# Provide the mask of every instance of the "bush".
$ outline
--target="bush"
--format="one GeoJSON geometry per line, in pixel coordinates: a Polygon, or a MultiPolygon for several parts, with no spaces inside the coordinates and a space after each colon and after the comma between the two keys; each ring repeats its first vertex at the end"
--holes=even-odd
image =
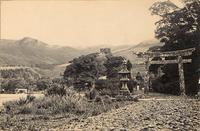
{"type": "Polygon", "coordinates": [[[54,83],[48,88],[47,89],[47,95],[58,95],[62,96],[66,95],[66,91],[65,86],[55,83],[54,83]]]}
{"type": "Polygon", "coordinates": [[[68,113],[76,115],[81,115],[85,117],[96,115],[109,110],[113,108],[115,108],[118,103],[112,103],[112,100],[107,96],[98,98],[102,100],[95,102],[89,102],[86,98],[81,96],[76,92],[75,91],[68,88],[65,96],[54,95],[52,96],[46,96],[42,98],[34,99],[33,97],[29,96],[30,97],[20,99],[20,100],[8,102],[4,103],[4,108],[8,114],[25,114],[42,115],[47,116],[45,115],[50,115],[63,114],[68,113]]]}
{"type": "Polygon", "coordinates": [[[35,96],[27,95],[26,101],[29,103],[30,102],[34,101],[34,100],[36,97],[35,96]]]}
{"type": "Polygon", "coordinates": [[[36,97],[32,96],[29,95],[25,98],[20,98],[19,100],[13,101],[9,101],[5,103],[3,103],[5,111],[8,113],[17,114],[28,114],[32,112],[32,110],[30,106],[29,107],[29,103],[33,102],[35,98],[36,97]]]}
{"type": "Polygon", "coordinates": [[[38,90],[43,90],[47,89],[50,85],[51,81],[49,78],[42,78],[38,80],[37,81],[36,83],[37,87],[38,90]]]}
{"type": "Polygon", "coordinates": [[[120,88],[120,84],[118,79],[108,79],[110,80],[106,79],[108,80],[97,80],[95,84],[95,88],[98,90],[100,95],[105,95],[114,96],[118,94],[120,88]]]}
{"type": "Polygon", "coordinates": [[[64,96],[55,95],[51,96],[46,96],[42,98],[35,99],[35,97],[31,96],[27,96],[27,98],[21,98],[20,100],[14,101],[10,101],[3,104],[4,106],[5,111],[10,114],[10,113],[15,114],[56,114],[68,112],[78,113],[83,112],[87,107],[87,100],[82,97],[78,96],[74,91],[69,90],[67,94],[64,96]]]}
{"type": "Polygon", "coordinates": [[[108,86],[109,83],[108,80],[97,80],[95,83],[95,87],[97,90],[101,90],[107,88],[108,88],[109,84],[108,86]]]}

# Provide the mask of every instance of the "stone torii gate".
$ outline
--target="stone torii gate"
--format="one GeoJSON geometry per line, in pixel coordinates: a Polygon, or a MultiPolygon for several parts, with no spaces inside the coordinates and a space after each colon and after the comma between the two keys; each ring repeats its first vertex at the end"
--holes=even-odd
{"type": "Polygon", "coordinates": [[[189,49],[181,50],[165,52],[155,52],[133,53],[135,54],[139,57],[141,58],[145,58],[146,60],[145,62],[147,71],[147,75],[148,83],[150,82],[149,80],[149,76],[150,74],[149,69],[150,65],[159,64],[159,65],[164,64],[162,65],[169,64],[178,64],[179,74],[180,91],[181,95],[185,95],[185,84],[184,73],[183,64],[186,63],[190,63],[193,61],[190,59],[184,59],[183,57],[192,55],[193,51],[195,51],[195,48],[191,48],[189,49]],[[154,60],[152,59],[156,57],[157,58],[162,58],[159,60],[154,60]],[[171,59],[167,60],[166,58],[170,58],[168,57],[172,57],[175,59],[171,59]]]}

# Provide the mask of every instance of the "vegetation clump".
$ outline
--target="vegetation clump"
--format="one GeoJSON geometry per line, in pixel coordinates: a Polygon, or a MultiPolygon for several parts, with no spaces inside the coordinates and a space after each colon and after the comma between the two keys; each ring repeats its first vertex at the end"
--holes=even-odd
{"type": "Polygon", "coordinates": [[[18,115],[19,114],[27,114],[42,115],[46,115],[50,114],[53,115],[64,114],[68,113],[78,115],[85,115],[85,117],[96,115],[111,109],[117,105],[117,103],[112,103],[112,106],[110,102],[111,101],[105,100],[104,102],[104,98],[101,98],[101,101],[96,102],[92,102],[88,101],[88,99],[80,94],[76,91],[70,88],[65,88],[65,94],[59,94],[58,92],[54,92],[55,94],[50,93],[43,97],[37,98],[34,97],[29,95],[25,98],[21,98],[20,100],[12,101],[7,102],[3,104],[4,108],[4,112],[8,114],[18,115]]]}
{"type": "MultiPolygon", "coordinates": [[[[69,86],[73,85],[74,88],[78,90],[83,90],[91,88],[94,85],[101,95],[107,95],[114,96],[119,92],[120,84],[118,72],[122,69],[122,65],[125,58],[124,58],[120,56],[114,56],[110,55],[101,57],[98,53],[94,53],[88,55],[79,57],[72,60],[70,65],[66,67],[64,74],[64,78],[67,82],[69,86]]],[[[130,72],[132,65],[129,60],[127,64],[127,68],[130,72]]],[[[133,86],[130,83],[129,86],[133,86]]]]}

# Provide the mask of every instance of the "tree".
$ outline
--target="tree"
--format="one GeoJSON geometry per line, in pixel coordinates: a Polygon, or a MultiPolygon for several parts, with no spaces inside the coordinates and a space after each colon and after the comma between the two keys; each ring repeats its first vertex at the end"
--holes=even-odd
{"type": "Polygon", "coordinates": [[[169,50],[184,49],[192,47],[199,46],[200,38],[198,37],[200,34],[199,29],[200,29],[199,25],[200,21],[200,6],[198,3],[199,0],[190,0],[190,2],[186,1],[184,3],[184,8],[178,8],[176,5],[169,1],[162,2],[158,2],[154,3],[150,9],[151,10],[153,15],[158,15],[162,18],[157,22],[156,23],[157,27],[155,32],[156,38],[158,38],[160,41],[165,43],[165,44],[162,49],[165,50],[169,50]]]}
{"type": "Polygon", "coordinates": [[[88,86],[91,86],[94,81],[100,77],[106,74],[106,70],[104,64],[103,66],[104,62],[105,59],[98,59],[98,53],[94,53],[84,56],[82,56],[78,58],[73,59],[71,63],[73,63],[72,64],[66,67],[64,74],[64,78],[67,79],[71,79],[72,82],[73,80],[73,84],[75,87],[76,88],[81,89],[79,88],[84,88],[88,86]]]}
{"type": "MultiPolygon", "coordinates": [[[[190,58],[192,58],[192,63],[190,64],[185,64],[184,66],[186,85],[186,93],[189,94],[193,94],[197,92],[196,88],[198,83],[198,75],[196,71],[200,66],[200,11],[200,0],[187,0],[183,1],[184,7],[180,8],[173,3],[168,0],[169,1],[162,2],[158,2],[154,3],[150,9],[153,15],[158,15],[161,19],[157,22],[156,23],[157,27],[155,31],[155,35],[160,41],[164,43],[164,45],[161,49],[161,51],[168,51],[184,49],[195,47],[197,49],[196,50],[190,58]]],[[[168,82],[178,81],[179,77],[178,76],[178,72],[173,70],[176,69],[176,65],[165,65],[164,67],[165,79],[166,77],[168,82]]],[[[175,89],[179,87],[180,86],[176,84],[174,88],[175,89]]],[[[167,90],[168,86],[164,86],[166,87],[165,89],[167,90]]],[[[167,84],[166,82],[165,85],[167,84]]]]}
{"type": "Polygon", "coordinates": [[[27,88],[27,83],[24,79],[18,78],[20,79],[16,79],[4,80],[1,84],[2,89],[3,89],[7,92],[13,92],[16,90],[14,89],[20,88],[18,89],[23,88],[27,88]]]}
{"type": "Polygon", "coordinates": [[[118,76],[118,72],[121,70],[124,58],[120,56],[114,56],[109,58],[108,57],[107,63],[106,61],[105,66],[107,70],[106,73],[107,71],[107,78],[117,78],[118,76]]]}
{"type": "MultiPolygon", "coordinates": [[[[113,87],[117,88],[117,87],[113,85],[119,85],[119,83],[118,72],[121,70],[124,59],[123,57],[119,56],[110,56],[112,55],[106,56],[102,56],[97,53],[93,53],[88,55],[79,57],[72,60],[70,65],[66,67],[64,74],[64,78],[67,80],[72,81],[67,83],[73,83],[73,86],[77,89],[83,89],[88,87],[92,87],[92,85],[96,83],[94,82],[99,80],[97,79],[101,76],[105,76],[106,74],[108,80],[101,82],[103,81],[96,82],[97,87],[98,86],[103,86],[109,88],[113,87]]],[[[130,70],[132,66],[132,65],[129,60],[126,67],[130,70]]]]}

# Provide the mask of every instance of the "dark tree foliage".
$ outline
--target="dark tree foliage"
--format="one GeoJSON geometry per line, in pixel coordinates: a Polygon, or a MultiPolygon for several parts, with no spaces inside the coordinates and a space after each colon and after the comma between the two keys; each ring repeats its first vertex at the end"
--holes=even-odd
{"type": "Polygon", "coordinates": [[[91,85],[94,81],[95,80],[101,76],[106,74],[105,66],[103,65],[104,61],[103,63],[99,58],[98,60],[98,53],[93,53],[88,55],[79,57],[72,60],[71,65],[67,66],[65,71],[64,73],[64,77],[65,79],[69,79],[69,78],[75,83],[73,83],[76,88],[81,89],[79,88],[84,88],[91,85]]]}
{"type": "Polygon", "coordinates": [[[114,56],[116,57],[112,57],[108,58],[107,63],[106,61],[105,66],[107,70],[107,78],[117,78],[118,77],[118,73],[122,68],[122,66],[124,58],[120,56],[114,56]]]}
{"type": "MultiPolygon", "coordinates": [[[[200,0],[185,0],[184,2],[183,0],[184,7],[180,8],[171,2],[169,1],[162,2],[158,2],[154,3],[150,9],[153,15],[158,15],[161,19],[157,22],[156,23],[157,27],[155,31],[155,35],[160,41],[164,43],[164,45],[161,49],[161,51],[168,51],[184,49],[195,47],[197,49],[196,50],[190,58],[192,58],[192,63],[190,64],[185,64],[184,67],[185,74],[186,92],[188,95],[197,93],[198,76],[197,71],[199,67],[200,69],[200,0]]],[[[179,79],[178,72],[173,69],[177,69],[177,65],[165,65],[164,67],[164,71],[165,75],[163,79],[165,78],[167,82],[162,82],[162,77],[159,81],[163,84],[165,88],[160,92],[165,92],[170,93],[169,89],[171,85],[173,85],[173,88],[171,88],[171,92],[179,92],[177,91],[173,91],[178,89],[179,88],[179,84],[175,84],[179,79]],[[172,84],[168,86],[168,82],[172,84]]]]}
{"type": "MultiPolygon", "coordinates": [[[[103,56],[99,56],[98,53],[94,53],[84,56],[82,56],[73,60],[72,59],[71,65],[67,66],[65,71],[64,73],[64,77],[67,81],[68,80],[72,81],[73,85],[76,89],[83,89],[87,88],[92,87],[93,84],[95,84],[97,89],[100,90],[106,89],[106,88],[112,93],[111,89],[112,91],[117,90],[118,87],[119,89],[119,81],[118,72],[122,69],[122,65],[124,58],[120,56],[104,56],[104,58],[101,57],[103,56]],[[97,79],[101,76],[107,76],[108,79],[106,80],[99,80],[97,79]]],[[[130,70],[132,66],[132,65],[129,60],[126,67],[130,70]]]]}

